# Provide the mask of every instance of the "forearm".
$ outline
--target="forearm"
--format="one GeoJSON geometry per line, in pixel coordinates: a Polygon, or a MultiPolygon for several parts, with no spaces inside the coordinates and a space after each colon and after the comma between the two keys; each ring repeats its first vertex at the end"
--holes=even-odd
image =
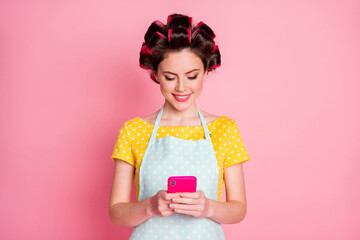
{"type": "Polygon", "coordinates": [[[208,218],[209,218],[217,222],[225,224],[230,224],[237,223],[241,221],[245,218],[246,214],[246,206],[243,202],[234,200],[225,202],[221,202],[209,199],[208,198],[209,202],[208,218]]]}
{"type": "Polygon", "coordinates": [[[109,215],[111,220],[115,225],[129,227],[137,226],[146,220],[153,216],[153,215],[150,210],[150,203],[151,199],[147,198],[139,202],[133,203],[123,202],[119,202],[109,207],[109,215]]]}

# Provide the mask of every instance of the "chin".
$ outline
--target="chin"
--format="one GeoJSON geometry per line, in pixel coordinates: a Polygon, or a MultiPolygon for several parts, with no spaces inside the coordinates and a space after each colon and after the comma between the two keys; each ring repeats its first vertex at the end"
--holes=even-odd
{"type": "Polygon", "coordinates": [[[178,102],[175,100],[169,102],[169,103],[172,107],[178,111],[183,111],[188,109],[194,105],[195,103],[194,101],[190,101],[190,98],[188,101],[184,102],[178,102]]]}

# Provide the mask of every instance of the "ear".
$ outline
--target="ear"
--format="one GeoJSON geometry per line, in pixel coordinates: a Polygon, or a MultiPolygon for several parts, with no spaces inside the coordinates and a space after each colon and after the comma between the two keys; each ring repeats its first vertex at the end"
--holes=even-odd
{"type": "Polygon", "coordinates": [[[153,76],[155,81],[156,80],[158,82],[159,82],[158,79],[158,77],[156,73],[154,73],[156,72],[152,70],[151,73],[153,76]]]}
{"type": "Polygon", "coordinates": [[[204,73],[203,78],[204,83],[205,82],[207,78],[207,76],[209,73],[210,72],[206,70],[204,73]]]}
{"type": "Polygon", "coordinates": [[[157,77],[154,71],[150,71],[150,78],[155,82],[159,84],[161,83],[159,82],[157,77]]]}

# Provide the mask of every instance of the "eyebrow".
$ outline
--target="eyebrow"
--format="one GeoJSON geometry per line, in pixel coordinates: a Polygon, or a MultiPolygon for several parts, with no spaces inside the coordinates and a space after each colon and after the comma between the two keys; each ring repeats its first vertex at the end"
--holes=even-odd
{"type": "MultiPolygon", "coordinates": [[[[168,71],[164,71],[161,73],[168,73],[173,75],[177,75],[178,74],[168,71]]],[[[195,71],[200,70],[201,69],[194,69],[192,70],[187,72],[184,74],[188,74],[195,71]]]]}

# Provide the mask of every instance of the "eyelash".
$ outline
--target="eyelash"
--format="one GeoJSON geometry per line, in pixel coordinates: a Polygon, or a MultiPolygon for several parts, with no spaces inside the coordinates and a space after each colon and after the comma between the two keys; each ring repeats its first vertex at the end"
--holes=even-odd
{"type": "Polygon", "coordinates": [[[193,80],[195,80],[197,77],[197,75],[196,75],[192,77],[188,77],[188,79],[193,80]]]}
{"type": "MultiPolygon", "coordinates": [[[[166,76],[165,75],[165,79],[170,81],[176,79],[174,78],[170,78],[166,76]]],[[[197,78],[197,74],[196,76],[191,77],[187,77],[189,78],[187,79],[194,80],[197,78]]]]}

